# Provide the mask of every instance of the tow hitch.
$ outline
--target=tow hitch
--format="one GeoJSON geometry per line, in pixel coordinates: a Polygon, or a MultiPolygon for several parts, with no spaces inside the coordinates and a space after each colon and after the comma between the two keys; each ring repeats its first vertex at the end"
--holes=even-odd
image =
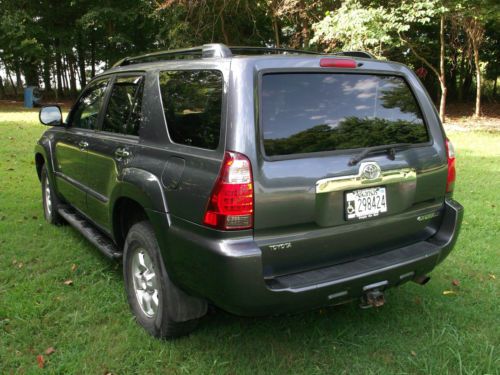
{"type": "Polygon", "coordinates": [[[361,308],[366,309],[374,307],[381,307],[385,302],[385,298],[383,293],[379,290],[375,289],[376,290],[371,290],[365,293],[361,298],[361,302],[360,306],[361,308]]]}

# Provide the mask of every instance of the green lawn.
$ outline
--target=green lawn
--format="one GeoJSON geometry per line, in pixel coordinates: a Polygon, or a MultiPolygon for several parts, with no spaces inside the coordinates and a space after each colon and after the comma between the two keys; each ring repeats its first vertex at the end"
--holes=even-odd
{"type": "Polygon", "coordinates": [[[151,338],[133,320],[127,305],[119,265],[108,261],[69,226],[56,227],[46,224],[43,219],[40,190],[33,161],[33,146],[44,129],[37,121],[37,113],[0,109],[0,373],[84,373],[103,374],[108,371],[114,374],[136,373],[197,374],[390,374],[500,374],[500,297],[498,287],[500,279],[500,226],[499,222],[500,172],[500,134],[474,133],[454,133],[449,135],[457,147],[458,171],[456,198],[467,208],[458,245],[447,260],[433,272],[431,282],[424,287],[411,283],[387,293],[387,305],[377,310],[361,310],[354,304],[289,316],[249,319],[218,312],[203,319],[200,328],[191,336],[172,342],[164,342],[151,338]],[[37,367],[37,357],[44,355],[45,365],[43,371],[37,367]],[[49,346],[56,349],[50,356],[44,353],[49,346]],[[65,285],[65,280],[72,280],[72,285],[65,285]]]}

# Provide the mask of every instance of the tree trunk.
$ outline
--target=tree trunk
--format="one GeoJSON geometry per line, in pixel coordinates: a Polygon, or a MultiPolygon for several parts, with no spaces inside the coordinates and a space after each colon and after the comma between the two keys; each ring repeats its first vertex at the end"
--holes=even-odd
{"type": "Polygon", "coordinates": [[[85,57],[84,50],[82,47],[81,39],[81,35],[80,34],[78,39],[77,46],[77,61],[80,78],[80,85],[82,89],[86,86],[86,82],[85,61],[85,57]]]}
{"type": "Polygon", "coordinates": [[[446,100],[447,90],[446,83],[445,60],[445,51],[444,28],[444,15],[441,15],[440,22],[440,75],[439,82],[440,80],[441,93],[440,108],[439,113],[442,123],[445,123],[446,107],[446,100]]]}
{"type": "Polygon", "coordinates": [[[16,98],[18,94],[18,93],[16,85],[14,83],[13,79],[7,66],[5,65],[6,74],[8,79],[10,82],[11,86],[14,91],[14,94],[16,98]]]}
{"type": "Polygon", "coordinates": [[[494,80],[493,91],[493,93],[492,96],[494,100],[496,98],[497,90],[497,86],[498,76],[496,76],[494,80]]]}
{"type": "Polygon", "coordinates": [[[0,99],[3,99],[5,96],[5,90],[3,82],[3,79],[1,75],[0,76],[0,99]]]}
{"type": "Polygon", "coordinates": [[[66,57],[69,73],[69,80],[71,95],[75,95],[77,90],[76,83],[75,68],[74,70],[75,63],[75,59],[72,53],[71,53],[66,56],[66,57]]]}
{"type": "Polygon", "coordinates": [[[463,80],[461,91],[462,89],[462,95],[464,99],[464,101],[468,101],[468,97],[472,83],[472,74],[470,66],[470,64],[468,64],[465,71],[465,75],[464,82],[463,80]]]}
{"type": "Polygon", "coordinates": [[[462,102],[464,97],[463,86],[465,80],[466,70],[466,56],[465,47],[464,49],[461,58],[459,74],[460,76],[458,82],[457,92],[458,96],[458,102],[462,102]]]}
{"type": "Polygon", "coordinates": [[[439,115],[441,119],[442,123],[445,123],[446,105],[447,93],[447,89],[446,84],[441,78],[439,81],[440,84],[441,94],[439,109],[439,115]]]}
{"type": "Polygon", "coordinates": [[[44,59],[43,68],[43,76],[44,86],[46,91],[51,91],[51,85],[50,66],[50,62],[48,58],[46,58],[44,59]]]}
{"type": "Polygon", "coordinates": [[[96,56],[95,55],[95,42],[94,38],[92,38],[91,43],[91,77],[92,79],[95,75],[96,56]]]}
{"type": "Polygon", "coordinates": [[[468,38],[473,50],[474,63],[475,67],[476,79],[476,99],[474,116],[477,117],[481,116],[481,75],[479,61],[479,49],[483,41],[484,37],[484,27],[475,17],[470,17],[464,21],[465,28],[468,38]]]}
{"type": "Polygon", "coordinates": [[[273,15],[272,21],[272,25],[274,33],[275,39],[275,44],[277,48],[280,48],[280,31],[277,18],[274,16],[273,15]]]}
{"type": "Polygon", "coordinates": [[[481,115],[481,75],[479,61],[479,48],[476,42],[474,40],[472,43],[473,46],[474,60],[476,72],[476,93],[475,110],[474,117],[480,117],[481,115]]]}
{"type": "Polygon", "coordinates": [[[55,42],[56,56],[55,54],[56,68],[57,89],[57,97],[63,95],[62,80],[62,70],[60,48],[58,39],[56,39],[55,42]]]}
{"type": "Polygon", "coordinates": [[[16,61],[15,66],[16,81],[16,85],[18,89],[22,89],[23,85],[22,79],[21,76],[21,70],[20,66],[19,61],[16,61]]]}
{"type": "Polygon", "coordinates": [[[69,88],[68,80],[67,75],[67,65],[64,56],[61,57],[62,65],[62,73],[63,87],[63,91],[66,93],[69,88]]]}

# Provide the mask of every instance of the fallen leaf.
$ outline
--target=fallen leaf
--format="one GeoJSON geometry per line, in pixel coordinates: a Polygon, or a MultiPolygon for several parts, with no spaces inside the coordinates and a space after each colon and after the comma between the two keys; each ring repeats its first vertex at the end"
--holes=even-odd
{"type": "Polygon", "coordinates": [[[488,275],[491,280],[496,280],[496,276],[495,275],[490,273],[489,275],[488,275]]]}
{"type": "Polygon", "coordinates": [[[65,285],[69,286],[73,285],[73,281],[70,279],[69,279],[65,281],[64,282],[65,285]]]}
{"type": "Polygon", "coordinates": [[[39,355],[35,358],[37,359],[38,367],[40,368],[44,368],[45,362],[43,355],[39,355]]]}
{"type": "Polygon", "coordinates": [[[57,351],[52,347],[50,347],[45,350],[45,354],[49,356],[57,351]]]}
{"type": "Polygon", "coordinates": [[[23,263],[21,262],[16,266],[20,269],[23,267],[23,263]]]}
{"type": "Polygon", "coordinates": [[[443,295],[455,295],[456,293],[455,291],[449,290],[445,290],[444,292],[443,290],[443,295]]]}
{"type": "Polygon", "coordinates": [[[452,282],[452,285],[457,286],[461,285],[460,284],[460,281],[456,279],[455,278],[452,282]]]}
{"type": "Polygon", "coordinates": [[[75,272],[77,268],[77,265],[76,264],[72,264],[71,269],[72,272],[75,272]]]}
{"type": "Polygon", "coordinates": [[[415,357],[417,354],[416,352],[412,350],[411,353],[411,355],[415,357]]]}

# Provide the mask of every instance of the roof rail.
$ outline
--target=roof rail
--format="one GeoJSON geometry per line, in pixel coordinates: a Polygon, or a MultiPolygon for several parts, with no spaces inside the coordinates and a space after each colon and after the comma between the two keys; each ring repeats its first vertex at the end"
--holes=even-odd
{"type": "Polygon", "coordinates": [[[370,53],[365,51],[343,51],[339,52],[333,53],[334,55],[345,56],[355,57],[362,58],[376,59],[376,57],[370,53]]]}
{"type": "MultiPolygon", "coordinates": [[[[173,59],[185,56],[191,56],[199,58],[223,58],[232,57],[232,55],[254,53],[258,54],[279,53],[301,54],[320,55],[324,53],[285,48],[242,46],[229,47],[220,43],[215,43],[211,44],[206,44],[196,47],[172,50],[160,51],[132,57],[124,57],[112,66],[117,67],[143,62],[147,62],[165,59],[173,59]]],[[[333,53],[333,55],[376,59],[370,53],[362,51],[343,51],[341,52],[333,53]]]]}
{"type": "Polygon", "coordinates": [[[285,48],[265,47],[243,46],[236,46],[232,47],[229,47],[230,51],[234,54],[249,52],[255,52],[259,53],[260,52],[264,54],[267,53],[284,53],[307,54],[312,54],[316,55],[321,53],[310,51],[301,50],[285,48]]]}
{"type": "Polygon", "coordinates": [[[123,66],[143,62],[154,61],[163,58],[174,58],[182,56],[197,56],[202,58],[231,57],[232,54],[229,48],[223,44],[217,44],[205,44],[201,46],[189,48],[161,51],[146,54],[132,57],[125,57],[114,64],[113,67],[123,66]]]}

